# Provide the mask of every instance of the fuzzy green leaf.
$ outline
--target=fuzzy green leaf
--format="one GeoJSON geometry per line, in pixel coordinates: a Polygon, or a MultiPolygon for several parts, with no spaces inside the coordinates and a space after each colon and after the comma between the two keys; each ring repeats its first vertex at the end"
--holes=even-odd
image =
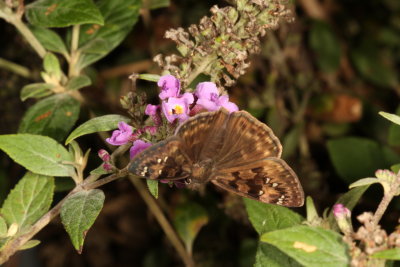
{"type": "Polygon", "coordinates": [[[269,244],[261,242],[259,242],[259,244],[256,255],[254,267],[284,267],[282,266],[289,267],[300,267],[303,265],[301,265],[292,258],[287,255],[275,247],[269,244]]]}
{"type": "Polygon", "coordinates": [[[158,197],[158,186],[159,188],[158,181],[156,180],[146,179],[147,185],[150,192],[157,200],[158,197]]]}
{"type": "Polygon", "coordinates": [[[44,83],[35,83],[24,86],[22,89],[20,95],[21,100],[24,101],[29,98],[41,98],[49,95],[53,93],[52,92],[51,89],[55,86],[50,84],[44,83]]]}
{"type": "Polygon", "coordinates": [[[13,160],[27,169],[35,173],[50,176],[71,176],[74,170],[72,166],[63,164],[63,161],[67,161],[72,162],[73,160],[67,150],[53,139],[45,136],[26,134],[16,134],[12,135],[0,135],[0,149],[7,153],[13,160]]]}
{"type": "Polygon", "coordinates": [[[91,85],[91,81],[89,77],[85,75],[79,75],[81,76],[74,77],[69,80],[66,86],[66,89],[69,90],[77,90],[84,87],[91,85]]]}
{"type": "Polygon", "coordinates": [[[61,38],[57,33],[51,30],[46,28],[40,27],[31,26],[30,28],[32,32],[44,47],[45,48],[50,51],[59,53],[64,54],[68,54],[68,52],[63,40],[61,38]]]}
{"type": "Polygon", "coordinates": [[[2,238],[6,236],[7,235],[7,231],[8,229],[7,224],[5,220],[1,215],[0,217],[0,238],[2,238]]]}
{"type": "Polygon", "coordinates": [[[49,53],[46,54],[43,60],[43,67],[46,73],[53,75],[59,79],[60,79],[61,75],[61,68],[60,63],[57,57],[53,54],[49,52],[49,53]]]}
{"type": "Polygon", "coordinates": [[[203,207],[196,203],[186,203],[180,206],[175,210],[174,223],[176,229],[179,235],[184,242],[188,252],[191,253],[193,243],[197,235],[203,226],[208,223],[209,218],[206,211],[203,207]]]}
{"type": "Polygon", "coordinates": [[[80,32],[79,45],[81,49],[82,53],[79,63],[79,68],[83,69],[85,67],[105,56],[112,50],[121,43],[126,36],[131,30],[134,24],[136,23],[139,16],[139,11],[141,4],[141,0],[115,0],[111,1],[107,0],[99,0],[97,3],[103,16],[104,16],[105,20],[104,26],[100,27],[93,25],[83,25],[80,32]],[[97,54],[93,52],[97,50],[97,54]]]}
{"type": "Polygon", "coordinates": [[[289,227],[300,224],[304,219],[302,216],[296,213],[285,207],[280,206],[271,204],[267,204],[245,198],[244,201],[249,218],[252,224],[255,229],[260,235],[267,232],[275,230],[289,227]]]}
{"type": "Polygon", "coordinates": [[[31,107],[29,109],[25,114],[19,128],[19,133],[27,133],[44,135],[49,136],[59,141],[63,141],[79,117],[80,107],[79,102],[68,94],[58,94],[53,96],[43,99],[31,107]]]}
{"type": "Polygon", "coordinates": [[[128,122],[131,120],[128,118],[120,115],[112,114],[111,115],[107,115],[94,118],[85,122],[75,129],[67,138],[64,144],[68,144],[73,140],[81,136],[88,134],[116,129],[118,126],[118,122],[122,121],[124,122],[128,122]]]}
{"type": "Polygon", "coordinates": [[[101,210],[102,209],[105,197],[104,192],[98,189],[94,189],[87,191],[81,191],[76,193],[67,199],[62,206],[61,211],[61,219],[63,224],[71,239],[72,243],[76,250],[80,253],[82,252],[84,240],[88,231],[95,221],[101,210]]]}
{"type": "Polygon", "coordinates": [[[32,248],[40,244],[41,242],[38,240],[30,240],[27,242],[18,249],[20,250],[24,250],[32,248]]]}
{"type": "Polygon", "coordinates": [[[348,266],[349,262],[346,245],[342,241],[342,237],[335,232],[321,228],[299,225],[292,227],[266,233],[261,236],[261,241],[268,243],[278,248],[286,254],[293,258],[302,265],[310,267],[318,267],[322,266],[327,267],[335,267],[348,266]]]}
{"type": "Polygon", "coordinates": [[[13,223],[18,223],[18,232],[23,231],[24,228],[34,223],[46,213],[50,207],[53,198],[54,186],[54,177],[45,176],[28,172],[18,183],[12,191],[10,192],[1,209],[1,213],[9,226],[13,223]]]}
{"type": "Polygon", "coordinates": [[[364,178],[359,180],[358,180],[355,182],[349,185],[350,190],[352,188],[368,185],[370,185],[375,183],[379,183],[379,180],[376,178],[364,178]]]}
{"type": "Polygon", "coordinates": [[[26,6],[26,15],[29,22],[35,26],[48,27],[66,27],[79,24],[97,24],[102,25],[104,24],[104,20],[99,10],[91,0],[70,0],[66,1],[50,0],[38,0],[26,6]]]}
{"type": "Polygon", "coordinates": [[[391,260],[400,260],[400,248],[392,248],[394,249],[383,250],[385,251],[380,251],[376,252],[371,255],[372,258],[384,259],[391,260]]]}

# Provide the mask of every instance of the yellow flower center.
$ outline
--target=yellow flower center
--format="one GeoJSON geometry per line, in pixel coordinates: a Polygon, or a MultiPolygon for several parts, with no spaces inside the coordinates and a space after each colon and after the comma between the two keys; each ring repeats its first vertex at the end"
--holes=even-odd
{"type": "Polygon", "coordinates": [[[183,107],[179,105],[175,105],[173,112],[175,114],[180,115],[178,114],[183,114],[184,112],[183,107]]]}

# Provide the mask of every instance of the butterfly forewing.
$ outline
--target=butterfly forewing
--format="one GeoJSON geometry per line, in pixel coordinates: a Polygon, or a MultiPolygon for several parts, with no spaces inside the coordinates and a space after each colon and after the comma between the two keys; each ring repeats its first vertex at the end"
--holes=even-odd
{"type": "Polygon", "coordinates": [[[278,138],[275,136],[270,128],[256,119],[248,113],[244,111],[231,113],[224,129],[220,130],[224,132],[224,142],[220,151],[218,151],[217,164],[216,163],[217,168],[228,168],[234,166],[238,166],[269,157],[280,157],[282,151],[282,147],[278,138]]]}
{"type": "Polygon", "coordinates": [[[212,177],[211,182],[224,189],[246,197],[249,197],[263,202],[292,207],[302,206],[304,201],[303,191],[300,183],[294,171],[282,160],[278,158],[267,158],[267,159],[256,161],[242,166],[219,170],[212,177]]]}
{"type": "Polygon", "coordinates": [[[174,136],[151,146],[136,156],[130,164],[129,171],[139,176],[151,179],[162,179],[173,180],[182,179],[188,177],[188,173],[184,169],[185,166],[189,166],[191,163],[186,154],[182,150],[182,145],[180,139],[174,136]]]}
{"type": "Polygon", "coordinates": [[[209,112],[201,113],[196,116],[189,119],[176,130],[176,135],[180,137],[184,145],[186,154],[195,162],[215,157],[218,150],[222,147],[225,136],[223,135],[226,122],[230,114],[225,110],[221,110],[216,112],[209,112]]]}

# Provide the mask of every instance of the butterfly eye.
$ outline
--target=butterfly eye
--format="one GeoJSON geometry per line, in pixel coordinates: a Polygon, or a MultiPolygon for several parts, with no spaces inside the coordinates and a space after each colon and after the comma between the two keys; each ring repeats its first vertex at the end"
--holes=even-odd
{"type": "Polygon", "coordinates": [[[184,180],[186,185],[190,184],[192,181],[190,178],[187,178],[184,180]]]}

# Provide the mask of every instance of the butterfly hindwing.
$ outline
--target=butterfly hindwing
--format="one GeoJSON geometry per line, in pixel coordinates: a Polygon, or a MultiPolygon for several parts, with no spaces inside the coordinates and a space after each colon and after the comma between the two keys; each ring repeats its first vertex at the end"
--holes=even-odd
{"type": "Polygon", "coordinates": [[[175,136],[173,136],[146,149],[137,155],[129,165],[129,171],[139,176],[149,179],[160,179],[173,180],[186,178],[188,175],[184,170],[184,166],[189,166],[189,161],[182,149],[180,139],[175,136]]]}
{"type": "Polygon", "coordinates": [[[226,190],[233,192],[242,196],[251,198],[265,203],[269,203],[292,207],[302,206],[304,201],[304,194],[300,183],[294,171],[281,159],[277,158],[267,158],[267,159],[256,161],[243,166],[235,167],[220,170],[212,176],[211,182],[220,187],[226,190]]]}

